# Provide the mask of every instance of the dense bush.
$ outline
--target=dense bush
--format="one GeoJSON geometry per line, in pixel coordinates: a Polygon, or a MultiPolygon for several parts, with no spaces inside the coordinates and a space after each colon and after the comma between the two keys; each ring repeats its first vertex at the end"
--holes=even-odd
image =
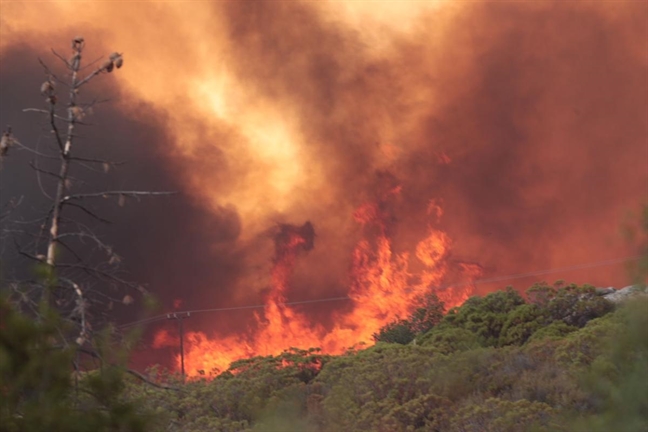
{"type": "Polygon", "coordinates": [[[103,431],[146,431],[149,417],[136,400],[125,398],[126,381],[123,368],[116,364],[104,364],[102,368],[90,373],[74,373],[73,360],[78,360],[76,347],[62,345],[60,335],[67,327],[51,309],[41,308],[40,319],[36,321],[19,313],[4,297],[0,296],[0,431],[13,432],[31,431],[35,432],[42,431],[96,432],[103,431]]]}
{"type": "MultiPolygon", "coordinates": [[[[116,379],[114,386],[103,384],[111,396],[102,403],[96,399],[85,399],[86,406],[104,407],[101,416],[73,409],[73,388],[64,364],[71,358],[52,356],[51,362],[64,372],[51,381],[62,389],[52,388],[52,401],[59,400],[68,422],[48,423],[49,430],[162,430],[180,432],[286,431],[305,432],[368,431],[447,431],[454,432],[483,431],[648,431],[648,302],[640,299],[610,312],[610,307],[597,307],[598,300],[588,296],[588,287],[552,287],[542,284],[525,299],[510,289],[473,299],[441,319],[408,344],[380,342],[372,347],[333,357],[321,354],[317,349],[303,350],[291,349],[277,356],[258,357],[234,362],[229,370],[213,378],[190,379],[185,385],[179,377],[153,367],[148,373],[149,378],[176,390],[157,388],[141,381],[116,379]],[[154,414],[145,428],[141,416],[147,412],[154,414]],[[580,307],[571,300],[574,295],[588,304],[580,307]],[[116,423],[103,425],[109,419],[116,423]]],[[[0,425],[0,430],[30,430],[19,425],[16,407],[28,408],[27,399],[12,399],[3,404],[3,415],[16,425],[13,429],[0,425]]],[[[21,377],[18,363],[3,363],[4,381],[10,372],[21,377]]],[[[39,377],[34,384],[22,384],[21,398],[34,397],[30,385],[43,385],[39,377]]],[[[60,418],[50,408],[34,415],[34,419],[60,418]]],[[[35,363],[28,369],[42,376],[42,367],[35,363]]],[[[19,330],[13,337],[26,338],[19,330]]]]}
{"type": "Polygon", "coordinates": [[[373,335],[374,342],[383,342],[405,344],[409,343],[415,338],[417,334],[425,333],[434,327],[443,319],[444,305],[433,292],[419,299],[418,304],[407,319],[398,319],[388,324],[373,335]]]}
{"type": "Polygon", "coordinates": [[[449,353],[448,349],[462,349],[462,347],[474,347],[477,341],[479,346],[491,346],[524,345],[528,340],[552,336],[562,336],[585,325],[593,319],[604,316],[613,310],[613,304],[597,294],[592,286],[563,285],[559,282],[552,287],[544,283],[536,284],[527,291],[528,302],[518,293],[510,287],[503,291],[494,292],[482,297],[472,297],[460,307],[452,309],[430,331],[412,335],[423,345],[436,345],[440,352],[449,353]]]}
{"type": "MultiPolygon", "coordinates": [[[[581,430],[648,431],[648,321],[648,303],[639,301],[615,311],[588,287],[536,285],[523,297],[511,289],[471,299],[445,316],[419,320],[427,325],[416,328],[417,316],[406,317],[385,327],[376,346],[333,357],[321,355],[317,350],[289,350],[278,356],[261,357],[235,362],[228,371],[211,380],[191,380],[178,391],[163,390],[133,382],[128,391],[158,413],[156,428],[174,431],[267,431],[271,430],[319,432],[352,431],[402,432],[409,431],[564,431],[581,430]],[[405,326],[408,332],[398,333],[397,325],[405,326]],[[397,338],[404,333],[412,342],[397,338]]],[[[177,377],[167,376],[165,381],[181,385],[177,377]]],[[[418,317],[433,317],[420,307],[418,317]]],[[[438,312],[438,302],[427,304],[438,312]]]]}
{"type": "Polygon", "coordinates": [[[232,431],[255,430],[252,428],[290,430],[293,426],[302,431],[307,430],[303,420],[306,416],[309,396],[314,393],[311,383],[330,358],[315,349],[305,350],[291,349],[277,356],[257,357],[234,362],[228,370],[213,379],[202,378],[191,380],[183,385],[179,376],[166,373],[155,368],[148,371],[149,376],[180,390],[163,390],[134,382],[129,390],[131,397],[143,400],[156,412],[156,429],[176,431],[232,431]]]}
{"type": "Polygon", "coordinates": [[[424,346],[428,346],[434,349],[434,351],[443,354],[449,354],[458,351],[463,351],[480,347],[478,337],[473,333],[466,329],[454,327],[446,325],[440,325],[423,335],[417,340],[420,345],[424,346]]]}

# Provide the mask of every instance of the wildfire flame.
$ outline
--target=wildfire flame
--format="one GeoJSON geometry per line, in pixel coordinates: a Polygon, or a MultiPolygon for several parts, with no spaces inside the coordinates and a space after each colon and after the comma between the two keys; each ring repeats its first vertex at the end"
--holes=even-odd
{"type": "MultiPolygon", "coordinates": [[[[286,295],[297,259],[314,248],[315,229],[309,221],[301,226],[280,224],[274,234],[275,252],[271,274],[271,287],[262,313],[255,313],[256,325],[244,340],[239,337],[210,337],[202,332],[187,332],[185,346],[185,364],[188,375],[224,371],[235,360],[256,355],[276,355],[291,347],[306,349],[320,346],[324,353],[339,354],[360,343],[371,344],[373,334],[386,324],[398,318],[404,318],[410,314],[424,295],[434,291],[448,308],[460,305],[472,294],[473,287],[469,284],[444,290],[438,289],[444,279],[448,266],[448,257],[452,243],[448,235],[435,227],[442,212],[438,203],[431,200],[428,209],[430,219],[426,235],[416,244],[414,256],[423,270],[414,275],[410,270],[410,252],[395,253],[389,232],[393,222],[390,209],[401,192],[400,185],[392,185],[379,195],[377,200],[362,204],[353,214],[354,219],[365,228],[365,235],[357,244],[352,253],[349,280],[349,297],[353,305],[351,313],[337,314],[335,327],[328,329],[311,321],[302,313],[286,304],[286,295]]],[[[155,336],[154,347],[177,347],[178,339],[165,330],[160,330],[155,336]]],[[[463,263],[458,264],[470,281],[480,275],[480,266],[463,263]]],[[[179,354],[175,361],[180,364],[179,354]]]]}

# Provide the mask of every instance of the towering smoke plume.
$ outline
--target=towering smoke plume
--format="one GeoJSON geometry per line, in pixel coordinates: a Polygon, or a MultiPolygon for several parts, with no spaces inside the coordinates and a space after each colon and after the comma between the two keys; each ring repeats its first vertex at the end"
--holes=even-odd
{"type": "MultiPolygon", "coordinates": [[[[474,286],[472,280],[610,259],[634,254],[619,234],[619,225],[646,200],[648,176],[647,7],[645,3],[555,2],[244,2],[128,4],[118,9],[107,3],[6,3],[0,12],[1,119],[23,141],[47,140],[18,109],[38,105],[41,76],[35,57],[48,58],[49,41],[65,42],[79,32],[100,53],[104,46],[116,47],[129,58],[118,79],[96,92],[118,94],[117,100],[99,111],[102,124],[87,132],[99,138],[92,143],[117,159],[131,159],[131,167],[97,181],[183,191],[181,198],[113,210],[110,238],[138,279],[147,282],[170,308],[180,297],[186,310],[264,304],[263,308],[191,316],[187,371],[227,367],[227,362],[247,355],[272,353],[290,346],[320,346],[332,353],[369,338],[377,327],[405,313],[430,288],[451,306],[470,295],[514,283],[520,287],[533,279],[474,286]],[[286,302],[346,296],[351,300],[287,306],[286,302]]],[[[2,175],[2,199],[39,193],[30,173],[5,160],[2,175]]],[[[626,273],[620,265],[554,274],[551,278],[610,285],[625,283],[626,273]]],[[[173,343],[172,333],[157,333],[157,347],[173,343]]]]}

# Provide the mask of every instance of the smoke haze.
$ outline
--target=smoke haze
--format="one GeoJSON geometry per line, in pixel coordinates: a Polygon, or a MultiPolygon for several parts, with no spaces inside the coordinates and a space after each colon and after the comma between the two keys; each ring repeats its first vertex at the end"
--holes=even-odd
{"type": "MultiPolygon", "coordinates": [[[[106,234],[122,255],[134,278],[147,283],[169,309],[177,298],[186,309],[259,304],[271,289],[276,226],[313,224],[315,245],[292,263],[286,299],[298,300],[348,295],[354,249],[361,239],[387,235],[393,254],[413,253],[432,227],[450,238],[444,282],[463,280],[469,275],[487,278],[635,255],[619,228],[648,198],[648,8],[642,2],[429,2],[289,2],[249,1],[203,3],[108,3],[100,2],[4,3],[0,14],[1,118],[24,143],[45,140],[46,134],[33,126],[44,122],[20,111],[23,107],[43,105],[37,89],[44,78],[36,57],[55,63],[48,46],[66,54],[68,39],[80,33],[86,38],[90,58],[116,50],[124,53],[125,65],[117,74],[104,76],[91,92],[115,99],[97,110],[96,127],[86,129],[101,155],[131,161],[117,172],[94,178],[95,184],[182,192],[177,196],[104,209],[115,223],[106,234]],[[358,213],[368,203],[375,203],[372,223],[358,223],[358,213]]],[[[2,173],[2,203],[17,195],[34,196],[40,193],[22,152],[5,161],[2,173]]],[[[198,331],[240,334],[255,324],[251,311],[199,316],[188,325],[198,331]]],[[[624,266],[611,266],[547,276],[582,283],[619,286],[628,280],[624,266]]],[[[311,321],[329,328],[353,306],[334,303],[303,307],[311,321]]],[[[473,292],[485,292],[511,283],[522,289],[531,279],[476,286],[473,292]]],[[[409,271],[417,273],[425,266],[412,258],[409,271]]]]}

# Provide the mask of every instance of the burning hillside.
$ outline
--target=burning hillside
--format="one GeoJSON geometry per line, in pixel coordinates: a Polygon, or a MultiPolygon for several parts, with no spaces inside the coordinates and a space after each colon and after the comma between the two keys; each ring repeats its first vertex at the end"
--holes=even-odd
{"type": "MultiPolygon", "coordinates": [[[[123,51],[126,65],[100,92],[119,94],[117,100],[98,109],[108,120],[87,131],[98,138],[92,145],[114,159],[133,159],[132,166],[98,181],[182,191],[174,201],[108,211],[117,224],[109,242],[122,252],[134,277],[147,283],[166,305],[186,310],[264,305],[262,309],[198,315],[187,321],[187,371],[225,369],[230,361],[251,355],[279,353],[286,348],[319,346],[332,354],[369,339],[382,325],[409,312],[430,289],[451,307],[478,290],[469,281],[634,255],[618,232],[619,224],[646,198],[647,76],[645,3],[531,2],[277,2],[265,1],[129,3],[52,1],[47,3],[3,2],[0,14],[0,57],[2,61],[2,123],[10,123],[21,140],[46,144],[49,136],[15,113],[22,106],[38,106],[42,74],[35,58],[52,59],[48,44],[82,34],[97,52],[123,51]],[[291,301],[349,297],[348,301],[290,305],[291,301]]],[[[581,283],[623,285],[626,271],[619,266],[555,275],[581,283]]],[[[40,195],[38,185],[12,165],[4,164],[3,196],[40,195]]],[[[154,346],[176,346],[175,333],[155,328],[154,346]]],[[[478,292],[502,287],[481,285],[478,292]]]]}
{"type": "MultiPolygon", "coordinates": [[[[315,228],[309,221],[302,225],[278,224],[273,234],[275,250],[272,262],[270,291],[265,295],[265,307],[262,313],[254,313],[255,325],[246,333],[224,338],[211,337],[201,332],[190,332],[187,336],[186,369],[191,376],[203,371],[225,370],[234,360],[256,355],[275,355],[290,347],[304,348],[321,347],[325,353],[338,354],[360,343],[372,343],[372,334],[391,321],[408,316],[427,294],[434,292],[449,307],[459,306],[473,292],[469,284],[439,290],[451,263],[448,259],[452,243],[447,234],[438,228],[441,210],[432,199],[425,210],[428,217],[427,226],[421,227],[422,237],[412,249],[413,255],[408,251],[398,252],[394,250],[393,239],[396,223],[395,212],[401,193],[401,187],[389,173],[379,172],[376,199],[362,204],[353,214],[355,220],[362,228],[363,235],[351,252],[348,279],[348,291],[352,307],[347,313],[334,312],[334,325],[328,328],[312,320],[302,311],[287,304],[286,293],[289,289],[297,260],[314,248],[315,228]]],[[[179,341],[164,330],[157,333],[154,346],[159,348],[165,346],[177,347],[179,341]]],[[[459,271],[470,268],[467,263],[453,263],[459,271]]],[[[468,278],[477,276],[476,272],[468,273],[464,272],[468,278]]]]}

